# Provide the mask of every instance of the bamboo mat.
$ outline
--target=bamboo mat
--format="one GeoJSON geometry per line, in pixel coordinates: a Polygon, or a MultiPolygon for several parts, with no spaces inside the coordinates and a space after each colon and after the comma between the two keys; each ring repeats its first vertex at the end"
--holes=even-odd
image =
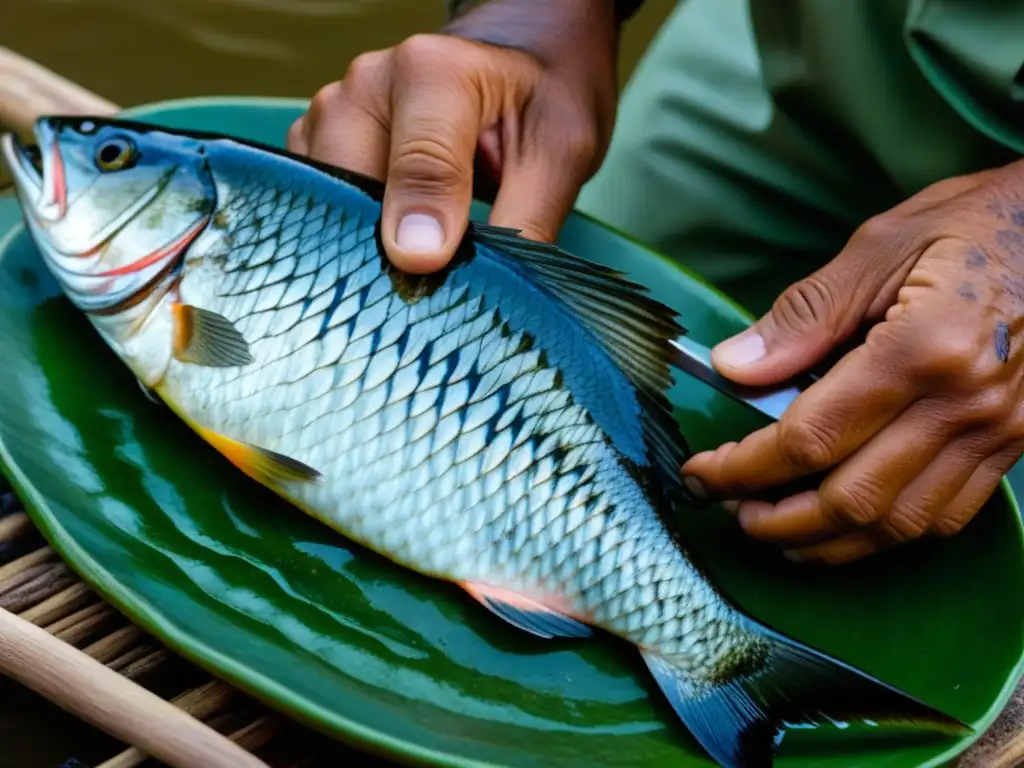
{"type": "MultiPolygon", "coordinates": [[[[26,514],[7,481],[0,474],[0,607],[28,620],[91,656],[135,683],[161,696],[230,738],[274,768],[318,768],[368,762],[365,757],[274,712],[170,651],[99,598],[51,549],[26,514]]],[[[129,768],[162,764],[82,723],[77,729],[62,728],[56,717],[39,715],[46,724],[19,723],[19,733],[5,734],[5,724],[0,722],[0,765],[15,768],[129,768]],[[18,743],[16,755],[10,744],[18,743]]],[[[54,709],[10,680],[0,677],[0,698],[27,711],[45,713],[54,709]]],[[[72,715],[56,710],[67,722],[72,715]]]]}

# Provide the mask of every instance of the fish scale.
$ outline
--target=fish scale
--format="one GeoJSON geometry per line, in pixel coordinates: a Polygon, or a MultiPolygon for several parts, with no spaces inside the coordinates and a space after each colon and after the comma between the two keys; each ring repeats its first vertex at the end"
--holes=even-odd
{"type": "MultiPolygon", "coordinates": [[[[263,246],[295,240],[296,214],[314,201],[279,190],[262,190],[250,181],[241,182],[228,209],[240,227],[232,234],[226,274],[252,274],[239,291],[240,280],[227,281],[212,308],[235,322],[257,354],[258,365],[237,378],[216,368],[198,374],[192,367],[171,365],[164,387],[180,401],[200,404],[194,418],[218,431],[230,425],[216,416],[230,403],[247,417],[237,439],[271,448],[317,468],[325,478],[315,489],[292,488],[288,495],[301,507],[317,511],[357,540],[421,571],[458,580],[488,583],[496,572],[534,594],[549,589],[556,548],[561,541],[577,542],[576,552],[561,552],[557,572],[571,576],[563,597],[581,600],[581,613],[593,614],[598,624],[636,640],[656,636],[631,613],[605,616],[600,605],[620,591],[619,568],[634,570],[629,559],[602,571],[587,567],[599,562],[595,544],[616,504],[598,500],[585,506],[579,530],[552,537],[549,521],[565,517],[565,499],[571,492],[632,508],[643,493],[616,471],[616,458],[583,408],[556,406],[545,412],[541,395],[552,391],[557,371],[539,364],[540,350],[518,351],[523,334],[506,335],[500,311],[460,288],[441,287],[420,311],[390,300],[391,284],[372,240],[375,226],[350,213],[335,220],[316,219],[284,257],[252,267],[252,240],[258,237],[263,246]],[[403,452],[404,442],[392,439],[393,449],[380,451],[388,442],[377,416],[404,350],[397,345],[402,336],[429,338],[432,324],[435,336],[406,367],[424,364],[436,372],[417,386],[410,379],[400,415],[392,414],[393,429],[421,434],[431,471],[424,486],[415,451],[403,452]],[[326,330],[310,341],[292,326],[264,328],[240,311],[242,298],[254,291],[268,296],[257,304],[274,304],[284,318],[290,305],[308,299],[306,320],[318,317],[326,330]],[[548,434],[523,432],[525,420],[546,415],[556,447],[565,451],[586,449],[579,458],[597,468],[587,485],[579,485],[580,473],[569,470],[553,477],[535,453],[548,434]],[[438,534],[437,521],[459,491],[475,481],[477,501],[460,515],[467,523],[479,520],[470,537],[438,534]],[[272,417],[285,397],[323,426],[336,422],[352,439],[330,442],[306,423],[281,428],[272,417]],[[326,263],[300,241],[317,237],[324,228],[358,233],[351,246],[326,263]],[[299,272],[334,274],[332,303],[315,314],[311,292],[294,290],[299,272]],[[313,371],[335,368],[338,382],[356,387],[348,403],[331,403],[322,391],[312,398],[309,386],[313,371]],[[305,371],[304,359],[316,359],[317,367],[294,380],[263,386],[254,382],[278,381],[271,371],[305,371]],[[340,330],[346,341],[325,358],[323,340],[328,330],[340,330]],[[475,390],[469,388],[465,375],[474,367],[495,371],[490,382],[477,377],[475,390]],[[412,401],[430,396],[429,408],[412,417],[412,401]],[[518,424],[498,424],[509,411],[522,413],[518,424]],[[417,498],[418,504],[393,505],[395,498],[417,498]],[[493,495],[505,492],[503,504],[488,505],[493,495]],[[488,453],[488,446],[508,446],[503,454],[488,453]],[[471,404],[484,388],[493,393],[471,404]],[[543,504],[519,503],[528,495],[543,504]],[[510,550],[500,546],[505,537],[514,543],[510,550]],[[491,471],[479,474],[484,457],[491,471]],[[248,225],[255,212],[259,230],[248,225]],[[359,468],[359,478],[345,476],[359,468]]],[[[661,587],[666,599],[684,593],[685,581],[667,573],[661,587]]],[[[676,550],[668,533],[650,544],[676,550]]],[[[649,557],[647,548],[627,552],[631,557],[649,557]]],[[[634,517],[635,536],[643,531],[644,520],[634,517]]],[[[647,612],[647,619],[664,623],[660,612],[647,612]]]]}
{"type": "Polygon", "coordinates": [[[395,271],[382,252],[379,231],[383,186],[364,177],[227,137],[175,132],[112,119],[52,118],[36,125],[44,170],[9,136],[1,144],[23,206],[61,214],[25,218],[47,264],[69,296],[150,393],[154,392],[235,465],[336,530],[417,572],[456,583],[503,620],[543,638],[585,638],[595,626],[633,642],[677,715],[718,763],[729,768],[771,766],[779,728],[858,717],[962,731],[964,724],[745,615],[719,591],[678,542],[672,518],[692,504],[677,474],[688,450],[667,404],[671,343],[681,331],[672,313],[617,273],[503,229],[472,223],[451,265],[429,277],[395,271]]]}

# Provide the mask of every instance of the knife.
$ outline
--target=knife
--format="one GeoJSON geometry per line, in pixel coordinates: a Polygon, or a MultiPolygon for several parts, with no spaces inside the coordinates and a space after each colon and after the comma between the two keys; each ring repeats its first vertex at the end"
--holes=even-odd
{"type": "Polygon", "coordinates": [[[777,385],[761,387],[751,387],[735,383],[718,373],[712,366],[711,349],[687,336],[682,336],[670,342],[674,352],[672,364],[688,374],[711,386],[718,391],[774,420],[779,419],[794,399],[819,378],[813,374],[804,374],[777,385]]]}
{"type": "MultiPolygon", "coordinates": [[[[674,354],[671,363],[683,371],[711,386],[719,392],[775,421],[779,420],[790,404],[821,376],[811,373],[802,374],[778,385],[759,387],[744,386],[731,381],[720,374],[713,368],[710,349],[689,337],[683,336],[671,341],[674,354]]],[[[788,483],[755,492],[751,497],[774,503],[801,492],[817,490],[826,477],[827,472],[801,477],[788,483]]]]}

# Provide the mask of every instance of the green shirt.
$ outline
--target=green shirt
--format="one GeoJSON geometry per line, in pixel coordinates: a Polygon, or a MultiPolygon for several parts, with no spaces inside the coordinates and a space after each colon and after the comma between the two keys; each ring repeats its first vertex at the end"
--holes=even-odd
{"type": "Polygon", "coordinates": [[[684,263],[759,314],[780,290],[835,256],[858,225],[938,180],[1005,164],[1024,155],[1024,3],[1016,0],[682,0],[660,30],[623,94],[610,150],[602,169],[581,195],[577,206],[684,263]]]}

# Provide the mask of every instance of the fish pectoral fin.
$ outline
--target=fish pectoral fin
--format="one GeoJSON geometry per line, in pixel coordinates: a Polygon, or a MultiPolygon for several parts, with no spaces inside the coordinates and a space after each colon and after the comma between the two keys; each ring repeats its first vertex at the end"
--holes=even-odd
{"type": "Polygon", "coordinates": [[[176,303],[173,307],[174,329],[173,352],[176,359],[182,362],[211,367],[229,367],[246,365],[254,361],[247,342],[231,321],[217,313],[186,304],[176,303]]]}
{"type": "Polygon", "coordinates": [[[469,594],[494,613],[509,623],[523,630],[547,639],[560,638],[581,638],[593,636],[592,629],[585,624],[567,616],[536,601],[510,591],[479,584],[466,582],[460,584],[469,594]]]}
{"type": "Polygon", "coordinates": [[[321,473],[301,462],[276,452],[233,439],[212,431],[199,429],[201,436],[237,467],[256,481],[268,486],[273,487],[287,481],[313,481],[321,477],[321,473]]]}

